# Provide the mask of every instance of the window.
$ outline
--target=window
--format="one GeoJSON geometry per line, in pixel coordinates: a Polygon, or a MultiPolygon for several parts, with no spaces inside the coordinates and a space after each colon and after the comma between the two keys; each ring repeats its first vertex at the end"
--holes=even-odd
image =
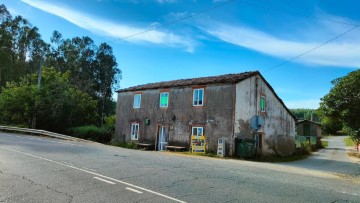
{"type": "Polygon", "coordinates": [[[200,89],[194,89],[193,92],[193,106],[203,106],[204,94],[204,89],[202,88],[200,89]]]}
{"type": "Polygon", "coordinates": [[[160,95],[160,108],[166,108],[168,107],[169,97],[169,92],[161,92],[160,95]]]}
{"type": "Polygon", "coordinates": [[[131,126],[131,140],[138,140],[139,132],[139,124],[137,123],[132,123],[131,126]]]}
{"type": "Polygon", "coordinates": [[[141,94],[135,94],[134,97],[133,108],[140,108],[141,102],[141,94]]]}
{"type": "Polygon", "coordinates": [[[203,136],[203,127],[192,127],[192,135],[195,136],[203,136]]]}
{"type": "Polygon", "coordinates": [[[260,101],[260,108],[261,112],[265,112],[266,103],[265,98],[264,96],[261,96],[260,101]]]}

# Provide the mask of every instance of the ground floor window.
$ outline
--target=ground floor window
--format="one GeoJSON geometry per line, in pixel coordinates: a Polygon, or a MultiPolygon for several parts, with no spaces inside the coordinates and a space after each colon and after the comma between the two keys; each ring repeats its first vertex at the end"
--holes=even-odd
{"type": "Polygon", "coordinates": [[[131,126],[131,140],[138,140],[139,134],[139,124],[137,123],[132,123],[131,126]]]}

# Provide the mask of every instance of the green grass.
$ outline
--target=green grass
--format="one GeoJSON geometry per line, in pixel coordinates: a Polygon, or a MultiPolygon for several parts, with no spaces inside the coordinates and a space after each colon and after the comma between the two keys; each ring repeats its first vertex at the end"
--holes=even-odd
{"type": "Polygon", "coordinates": [[[132,149],[137,149],[137,147],[135,143],[130,142],[128,143],[116,143],[111,145],[113,146],[125,148],[132,149]]]}
{"type": "Polygon", "coordinates": [[[347,138],[343,138],[345,139],[343,140],[346,146],[351,146],[349,147],[355,146],[355,142],[349,137],[345,137],[347,138]]]}
{"type": "Polygon", "coordinates": [[[216,154],[212,153],[208,153],[204,154],[200,153],[193,153],[190,151],[176,152],[178,151],[167,151],[170,152],[186,155],[192,155],[199,156],[214,157],[218,157],[216,154]]]}
{"type": "Polygon", "coordinates": [[[322,140],[321,143],[322,141],[322,147],[326,148],[327,146],[328,148],[328,143],[330,142],[322,140]]]}

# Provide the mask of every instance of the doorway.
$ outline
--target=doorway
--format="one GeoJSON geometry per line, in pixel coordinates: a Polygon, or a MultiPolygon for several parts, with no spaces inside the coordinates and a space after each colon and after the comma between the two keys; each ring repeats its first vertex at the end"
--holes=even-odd
{"type": "Polygon", "coordinates": [[[166,126],[159,126],[158,144],[158,149],[159,151],[163,151],[166,150],[166,147],[168,143],[168,130],[166,126]]]}

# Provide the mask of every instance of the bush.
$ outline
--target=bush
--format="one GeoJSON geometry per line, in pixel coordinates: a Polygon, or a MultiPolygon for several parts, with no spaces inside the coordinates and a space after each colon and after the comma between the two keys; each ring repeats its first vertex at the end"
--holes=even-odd
{"type": "Polygon", "coordinates": [[[106,127],[102,127],[100,128],[96,126],[92,125],[88,126],[82,126],[68,129],[68,133],[72,136],[83,139],[85,139],[98,142],[107,144],[108,143],[111,141],[112,137],[112,130],[106,127]]]}
{"type": "Polygon", "coordinates": [[[301,143],[301,147],[300,148],[296,148],[295,152],[293,153],[296,155],[310,155],[314,149],[313,148],[311,145],[312,144],[306,143],[301,143]]]}
{"type": "Polygon", "coordinates": [[[113,146],[121,147],[124,148],[133,149],[137,149],[137,145],[135,143],[131,142],[126,143],[122,142],[120,143],[113,144],[113,146]]]}
{"type": "Polygon", "coordinates": [[[104,118],[104,127],[112,131],[113,134],[115,131],[116,115],[110,115],[112,116],[108,116],[104,118]]]}

